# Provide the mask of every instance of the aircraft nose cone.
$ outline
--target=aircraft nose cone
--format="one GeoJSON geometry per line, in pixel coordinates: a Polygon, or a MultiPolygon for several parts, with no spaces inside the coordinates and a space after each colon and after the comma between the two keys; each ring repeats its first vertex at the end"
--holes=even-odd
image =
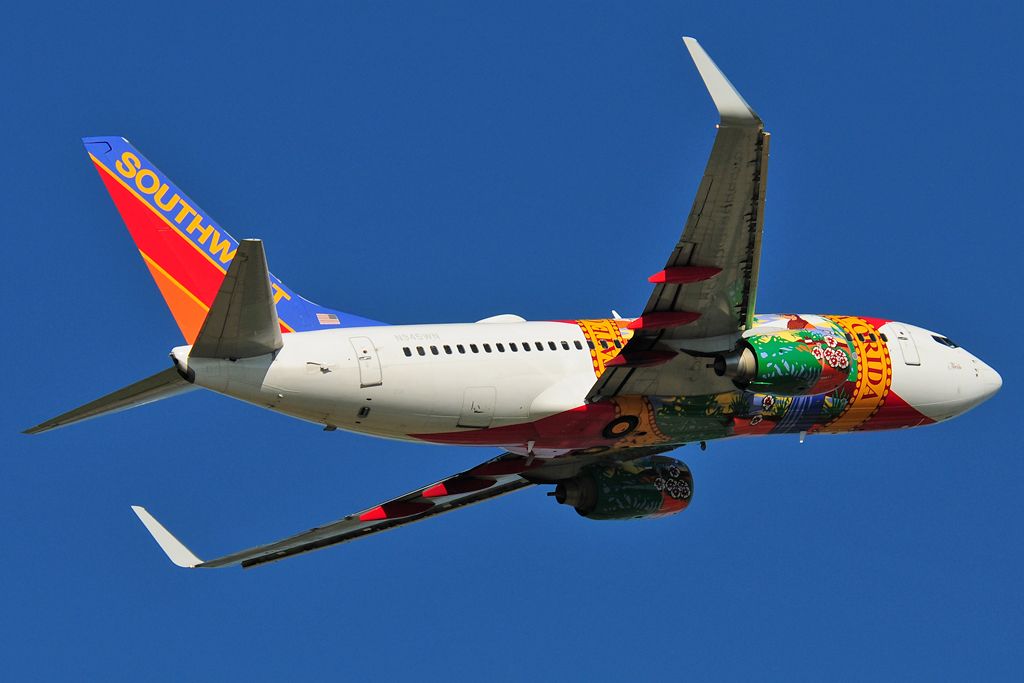
{"type": "Polygon", "coordinates": [[[961,385],[965,402],[964,410],[968,410],[988,400],[998,392],[1002,385],[1002,379],[998,372],[977,358],[972,358],[975,365],[975,375],[966,386],[961,385]]]}
{"type": "Polygon", "coordinates": [[[980,405],[996,394],[1002,386],[1002,380],[999,373],[976,357],[969,356],[971,372],[963,374],[958,382],[957,397],[948,403],[953,415],[960,415],[980,405]]]}
{"type": "Polygon", "coordinates": [[[979,379],[981,380],[983,395],[981,399],[983,401],[989,399],[997,393],[1002,386],[1002,379],[998,372],[988,365],[982,364],[983,368],[979,374],[979,379]]]}

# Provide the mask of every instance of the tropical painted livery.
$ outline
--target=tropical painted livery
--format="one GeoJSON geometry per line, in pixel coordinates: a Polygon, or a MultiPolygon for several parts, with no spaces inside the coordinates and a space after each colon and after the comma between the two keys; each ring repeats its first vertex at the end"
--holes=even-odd
{"type": "Polygon", "coordinates": [[[262,241],[235,239],[121,136],[84,138],[88,153],[186,342],[172,349],[168,369],[25,431],[38,433],[201,388],[317,424],[327,431],[343,430],[435,444],[492,447],[502,451],[484,463],[375,506],[280,541],[203,561],[139,505],[132,508],[173,563],[185,567],[255,566],[367,536],[538,484],[553,485],[552,497],[590,520],[653,519],[678,513],[691,503],[694,483],[689,467],[664,453],[682,446],[729,438],[785,434],[814,435],[915,427],[948,420],[983,402],[1001,387],[999,374],[942,334],[893,320],[850,315],[756,314],[754,308],[760,264],[769,139],[760,119],[693,39],[684,40],[720,114],[714,146],[684,227],[661,270],[648,277],[652,294],[637,317],[530,322],[507,313],[468,324],[388,325],[308,301],[270,273],[262,241]]]}

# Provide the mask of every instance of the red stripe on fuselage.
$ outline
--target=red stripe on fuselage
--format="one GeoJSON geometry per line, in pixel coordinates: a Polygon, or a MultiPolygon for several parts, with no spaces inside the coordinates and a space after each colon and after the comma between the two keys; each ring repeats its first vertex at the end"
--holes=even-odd
{"type": "Polygon", "coordinates": [[[429,434],[412,434],[411,437],[431,442],[464,445],[508,445],[525,444],[533,440],[536,449],[576,449],[597,446],[611,446],[617,440],[604,438],[602,431],[616,416],[615,405],[606,402],[587,405],[531,422],[477,430],[429,434]]]}
{"type": "Polygon", "coordinates": [[[931,424],[936,421],[924,415],[894,392],[890,391],[886,397],[884,403],[878,410],[860,429],[864,431],[879,430],[918,426],[931,424]]]}

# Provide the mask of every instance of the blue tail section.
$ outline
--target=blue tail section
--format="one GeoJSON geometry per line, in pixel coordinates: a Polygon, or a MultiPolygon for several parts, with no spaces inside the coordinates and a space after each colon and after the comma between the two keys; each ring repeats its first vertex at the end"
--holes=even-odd
{"type": "MultiPolygon", "coordinates": [[[[191,344],[202,324],[239,243],[124,138],[113,136],[83,138],[86,148],[187,341],[191,344]]],[[[271,273],[270,279],[278,316],[283,332],[320,330],[341,327],[377,326],[386,324],[315,304],[302,297],[271,273]]]]}

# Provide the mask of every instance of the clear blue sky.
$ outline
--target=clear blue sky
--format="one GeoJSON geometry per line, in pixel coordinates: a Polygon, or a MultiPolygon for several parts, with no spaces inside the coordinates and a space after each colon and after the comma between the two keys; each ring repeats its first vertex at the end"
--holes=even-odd
{"type": "Polygon", "coordinates": [[[5,161],[0,166],[9,303],[0,459],[0,660],[10,680],[342,679],[390,678],[520,680],[539,676],[605,680],[1006,680],[1022,678],[1024,470],[1015,397],[1020,381],[1021,222],[1019,10],[1006,3],[840,3],[830,9],[727,2],[634,4],[349,2],[263,10],[244,2],[225,10],[215,3],[69,7],[8,6],[0,52],[5,161]],[[393,443],[319,429],[210,394],[199,393],[36,438],[17,434],[26,426],[166,367],[166,353],[182,339],[78,140],[83,135],[124,134],[236,236],[264,238],[273,271],[308,298],[391,323],[457,321],[508,312],[539,320],[637,312],[681,227],[714,137],[715,112],[678,37],[697,36],[773,132],[759,310],[865,314],[896,318],[943,331],[1002,372],[1005,387],[993,401],[949,424],[898,433],[735,441],[679,451],[695,472],[696,502],[677,518],[637,523],[589,523],[533,489],[413,527],[255,570],[182,571],[169,564],[128,508],[143,503],[202,556],[240,549],[342,516],[493,456],[493,451],[393,443]]]}

